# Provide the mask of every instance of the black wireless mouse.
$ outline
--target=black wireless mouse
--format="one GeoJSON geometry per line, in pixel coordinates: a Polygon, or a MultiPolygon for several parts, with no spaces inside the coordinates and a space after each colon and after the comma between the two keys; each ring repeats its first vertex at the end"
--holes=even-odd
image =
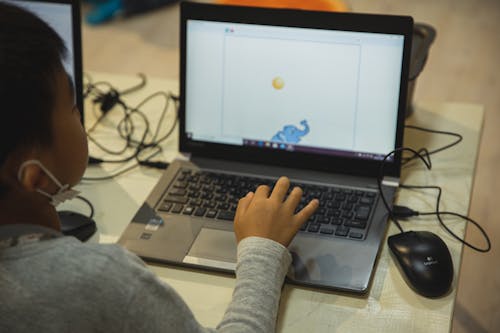
{"type": "Polygon", "coordinates": [[[91,218],[82,214],[76,212],[70,211],[59,211],[58,214],[60,219],[61,227],[61,231],[64,235],[69,236],[73,236],[83,242],[90,238],[96,231],[97,229],[95,221],[91,218]]]}
{"type": "Polygon", "coordinates": [[[415,291],[423,296],[433,298],[444,296],[449,292],[453,279],[454,272],[452,259],[448,248],[442,239],[433,233],[425,231],[409,231],[388,237],[388,244],[391,251],[406,281],[415,291]]]}

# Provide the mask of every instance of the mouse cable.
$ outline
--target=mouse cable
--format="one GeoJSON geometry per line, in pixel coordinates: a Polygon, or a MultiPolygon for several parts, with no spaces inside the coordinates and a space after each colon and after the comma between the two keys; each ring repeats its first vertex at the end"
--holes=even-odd
{"type": "Polygon", "coordinates": [[[79,195],[75,197],[75,198],[80,200],[84,202],[88,205],[90,209],[90,213],[89,217],[91,220],[94,216],[94,208],[91,202],[87,199],[82,196],[79,195]]]}
{"type": "MultiPolygon", "coordinates": [[[[448,131],[436,130],[417,126],[411,125],[405,125],[405,128],[426,132],[430,133],[439,134],[456,137],[456,140],[451,143],[436,149],[427,152],[426,155],[431,155],[443,151],[452,147],[458,144],[463,140],[463,136],[458,133],[448,131]]],[[[410,157],[406,157],[402,159],[402,165],[406,164],[417,157],[415,154],[410,157]]],[[[417,151],[421,154],[423,151],[423,147],[417,151]]]]}
{"type": "MultiPolygon", "coordinates": [[[[410,213],[411,211],[411,216],[415,216],[436,215],[441,226],[450,234],[456,239],[461,242],[465,245],[479,252],[486,252],[490,251],[491,247],[491,243],[489,237],[485,231],[477,222],[470,218],[466,216],[454,212],[442,211],[440,209],[440,205],[442,192],[442,188],[438,186],[425,186],[411,185],[401,184],[400,187],[404,189],[430,189],[438,191],[436,202],[436,210],[433,212],[421,212],[415,211],[408,207],[402,206],[398,206],[398,210],[404,210],[410,213]],[[486,248],[479,248],[471,244],[465,240],[456,235],[444,222],[441,215],[448,215],[455,216],[472,223],[482,234],[487,244],[486,248]]],[[[394,216],[399,214],[393,211],[394,216]]]]}
{"type": "Polygon", "coordinates": [[[393,221],[402,233],[403,229],[397,218],[406,218],[419,215],[436,215],[441,226],[456,239],[465,245],[476,251],[484,253],[490,251],[491,247],[490,239],[484,229],[474,220],[466,216],[454,212],[440,211],[440,206],[442,191],[441,187],[437,186],[426,186],[408,185],[400,184],[399,187],[406,189],[433,189],[438,190],[438,194],[436,202],[436,211],[432,212],[417,212],[406,206],[395,205],[391,208],[382,190],[382,182],[385,164],[388,158],[397,152],[407,151],[415,154],[410,159],[418,158],[423,162],[428,170],[431,170],[432,164],[429,153],[425,147],[417,151],[411,148],[402,147],[392,151],[385,156],[381,162],[380,172],[377,183],[381,199],[385,207],[389,214],[389,218],[393,221]],[[475,246],[453,233],[451,229],[448,228],[442,219],[442,215],[450,215],[462,218],[463,219],[474,224],[483,235],[487,243],[487,247],[483,249],[475,246]]]}
{"type": "Polygon", "coordinates": [[[402,234],[404,231],[402,227],[398,220],[398,218],[389,204],[383,192],[382,187],[382,181],[384,177],[384,170],[386,161],[393,155],[397,153],[409,152],[413,153],[413,157],[410,159],[417,158],[421,159],[426,166],[429,171],[432,167],[432,163],[430,157],[426,148],[423,148],[418,151],[411,148],[400,147],[394,150],[385,155],[381,162],[379,172],[379,176],[377,179],[377,184],[381,199],[386,209],[389,214],[389,219],[393,221],[402,234]]]}

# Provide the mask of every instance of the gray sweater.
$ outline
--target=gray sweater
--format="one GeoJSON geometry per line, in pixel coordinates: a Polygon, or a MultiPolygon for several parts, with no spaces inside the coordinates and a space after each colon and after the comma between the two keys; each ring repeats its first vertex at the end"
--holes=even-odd
{"type": "MultiPolygon", "coordinates": [[[[236,282],[233,298],[222,320],[216,329],[201,327],[183,300],[171,287],[157,278],[138,257],[119,246],[82,243],[72,237],[60,237],[12,246],[5,246],[5,236],[0,248],[0,332],[274,332],[281,289],[287,269],[291,261],[291,256],[285,247],[271,240],[254,237],[245,238],[238,244],[238,261],[236,271],[236,282]]],[[[6,229],[0,226],[0,241],[6,229]]],[[[199,301],[203,303],[203,295],[199,301]]]]}

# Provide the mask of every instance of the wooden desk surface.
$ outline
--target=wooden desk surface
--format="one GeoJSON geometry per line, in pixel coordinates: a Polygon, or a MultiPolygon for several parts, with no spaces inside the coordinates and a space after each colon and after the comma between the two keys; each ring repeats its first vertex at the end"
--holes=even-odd
{"type": "MultiPolygon", "coordinates": [[[[419,217],[403,223],[404,230],[429,230],[439,235],[447,244],[452,255],[455,271],[453,290],[449,295],[440,299],[429,299],[419,296],[407,286],[389,255],[387,244],[383,245],[370,292],[365,298],[323,290],[299,287],[285,284],[282,295],[277,327],[279,332],[449,332],[456,293],[457,275],[459,271],[463,247],[440,227],[435,217],[419,217]]],[[[474,172],[483,120],[483,106],[470,104],[446,103],[442,104],[420,104],[406,123],[415,125],[460,133],[465,138],[460,145],[433,156],[433,170],[428,172],[420,162],[404,166],[401,182],[405,184],[438,185],[443,188],[441,209],[464,214],[468,213],[474,172]]],[[[161,175],[160,171],[144,168],[138,168],[111,181],[99,182],[83,182],[79,187],[85,197],[91,200],[95,207],[99,232],[90,240],[97,242],[115,242],[161,175]]],[[[231,298],[235,279],[231,276],[180,268],[150,265],[151,269],[163,280],[173,286],[185,300],[201,323],[206,326],[215,327],[221,319],[231,298]]],[[[396,202],[420,211],[435,211],[436,192],[428,191],[416,191],[400,190],[396,202]]],[[[151,93],[161,90],[177,93],[179,84],[175,81],[148,78],[148,85],[139,92],[124,96],[124,101],[134,106],[151,93]]],[[[405,133],[405,146],[437,148],[453,140],[448,137],[427,134],[408,129],[405,133]]],[[[112,113],[94,133],[100,142],[116,143],[115,121],[121,115],[112,113]]],[[[96,73],[91,73],[95,81],[106,80],[122,90],[139,82],[136,77],[96,73]]],[[[169,161],[177,156],[177,130],[165,143],[164,159],[169,161]]],[[[153,121],[159,117],[163,101],[159,99],[146,104],[143,109],[153,121]]],[[[98,176],[110,174],[121,168],[109,165],[88,170],[85,176],[98,176]]],[[[451,217],[445,220],[447,224],[457,235],[464,236],[465,222],[451,217]]],[[[87,100],[86,114],[87,126],[93,123],[95,117],[87,100]]],[[[83,211],[82,206],[77,202],[71,202],[62,207],[83,211]]],[[[90,152],[95,156],[104,156],[91,144],[90,152]]],[[[398,233],[397,227],[390,225],[388,235],[398,233]]],[[[170,124],[174,120],[171,112],[165,121],[170,124]]]]}

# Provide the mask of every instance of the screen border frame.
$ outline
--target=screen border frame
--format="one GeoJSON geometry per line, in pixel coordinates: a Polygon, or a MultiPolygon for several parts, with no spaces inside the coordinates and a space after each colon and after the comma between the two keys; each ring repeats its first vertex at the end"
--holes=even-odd
{"type": "MultiPolygon", "coordinates": [[[[396,131],[395,148],[402,148],[403,138],[405,113],[407,101],[408,80],[411,52],[411,46],[413,31],[413,17],[406,16],[327,12],[317,12],[289,9],[280,9],[218,5],[187,2],[181,2],[180,36],[180,63],[179,150],[184,153],[189,153],[193,157],[211,158],[297,168],[339,173],[347,173],[354,175],[376,177],[380,175],[381,161],[358,158],[335,156],[325,156],[309,153],[290,152],[278,149],[272,150],[246,146],[237,146],[193,140],[187,137],[185,112],[186,96],[187,20],[197,20],[278,26],[286,26],[302,28],[335,29],[346,31],[373,32],[402,35],[404,39],[396,131]]],[[[400,178],[402,155],[401,151],[396,151],[392,160],[387,160],[384,169],[384,176],[400,178]]]]}
{"type": "MultiPolygon", "coordinates": [[[[82,51],[81,17],[80,10],[80,2],[77,0],[22,0],[10,2],[16,6],[16,2],[32,2],[56,4],[63,4],[71,6],[72,19],[72,23],[73,53],[73,58],[74,84],[76,104],[80,112],[82,125],[84,125],[84,110],[83,87],[83,74],[82,51]]],[[[65,45],[69,50],[69,45],[65,45]]]]}

